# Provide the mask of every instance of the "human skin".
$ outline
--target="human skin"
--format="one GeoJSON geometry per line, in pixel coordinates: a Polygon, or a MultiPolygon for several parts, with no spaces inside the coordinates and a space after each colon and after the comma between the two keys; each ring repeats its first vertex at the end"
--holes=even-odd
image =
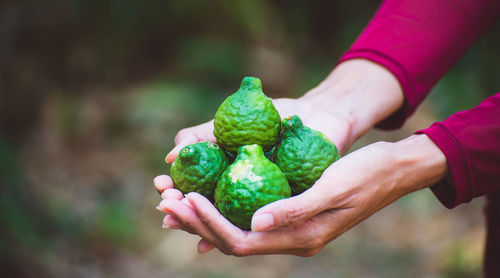
{"type": "MultiPolygon", "coordinates": [[[[182,229],[202,237],[198,245],[198,251],[204,253],[216,247],[224,253],[239,256],[258,254],[289,254],[308,256],[315,254],[331,241],[355,225],[389,204],[409,193],[433,185],[447,174],[446,159],[437,146],[425,135],[421,133],[395,143],[380,142],[365,147],[342,158],[328,168],[312,188],[297,196],[272,203],[258,210],[252,218],[252,231],[242,231],[223,217],[211,203],[199,194],[190,193],[185,196],[173,187],[171,179],[165,175],[155,177],[154,184],[164,199],[157,208],[168,214],[164,219],[164,227],[182,229]]],[[[403,93],[396,78],[384,68],[367,60],[356,59],[346,61],[337,66],[321,84],[298,99],[275,99],[274,103],[281,117],[296,114],[302,118],[305,125],[322,132],[336,143],[341,153],[345,153],[354,141],[376,124],[396,111],[403,103],[403,93]]],[[[212,121],[198,126],[181,130],[176,137],[174,149],[165,157],[168,164],[173,161],[182,147],[200,141],[214,141],[212,121]]]]}

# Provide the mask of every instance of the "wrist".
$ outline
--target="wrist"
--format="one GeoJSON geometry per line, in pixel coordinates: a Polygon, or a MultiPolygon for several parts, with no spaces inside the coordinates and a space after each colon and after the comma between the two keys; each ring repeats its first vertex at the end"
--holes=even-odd
{"type": "Polygon", "coordinates": [[[445,156],[427,135],[420,134],[411,136],[395,143],[385,142],[373,143],[347,155],[332,165],[317,182],[315,186],[324,192],[325,196],[334,196],[329,202],[337,203],[341,206],[357,206],[350,202],[356,201],[348,196],[358,196],[354,199],[361,201],[358,205],[363,206],[372,201],[377,210],[412,192],[435,184],[446,176],[448,170],[445,156]]]}
{"type": "Polygon", "coordinates": [[[391,151],[392,157],[398,170],[400,188],[407,194],[420,189],[432,186],[442,179],[446,177],[448,171],[447,160],[443,153],[435,143],[425,134],[418,134],[409,137],[395,143],[391,143],[391,151]]]}
{"type": "Polygon", "coordinates": [[[360,137],[376,124],[396,111],[402,106],[404,98],[402,90],[397,79],[385,68],[377,64],[367,60],[361,59],[353,59],[340,63],[323,82],[300,98],[304,104],[344,118],[351,124],[351,143],[360,137]]]}

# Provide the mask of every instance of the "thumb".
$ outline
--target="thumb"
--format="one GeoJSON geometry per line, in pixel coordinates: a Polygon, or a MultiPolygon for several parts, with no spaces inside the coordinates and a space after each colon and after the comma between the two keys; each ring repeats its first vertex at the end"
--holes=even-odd
{"type": "Polygon", "coordinates": [[[325,199],[326,195],[320,193],[313,187],[301,194],[293,197],[276,201],[265,206],[257,210],[252,217],[251,226],[252,231],[256,232],[273,230],[280,227],[287,226],[302,222],[327,209],[327,203],[325,199]]]}
{"type": "Polygon", "coordinates": [[[175,160],[179,153],[181,149],[188,145],[204,141],[216,142],[216,138],[213,134],[213,120],[196,126],[183,129],[179,131],[175,137],[175,147],[166,155],[165,161],[170,164],[175,160]]]}
{"type": "Polygon", "coordinates": [[[178,155],[182,148],[186,147],[188,145],[196,143],[199,141],[197,137],[193,134],[189,134],[182,138],[182,141],[179,141],[176,145],[167,155],[165,159],[166,163],[172,164],[178,155]]]}

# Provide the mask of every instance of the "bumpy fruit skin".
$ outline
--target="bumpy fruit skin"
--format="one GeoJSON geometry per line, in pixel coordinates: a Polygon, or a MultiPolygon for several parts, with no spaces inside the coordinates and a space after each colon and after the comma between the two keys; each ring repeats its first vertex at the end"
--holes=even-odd
{"type": "Polygon", "coordinates": [[[283,120],[283,136],[281,141],[276,147],[274,158],[274,163],[276,163],[288,179],[291,188],[294,195],[299,194],[311,187],[321,176],[325,169],[329,167],[332,163],[340,158],[340,156],[335,144],[322,133],[304,126],[301,120],[298,116],[294,115],[283,120]]]}
{"type": "Polygon", "coordinates": [[[215,205],[223,215],[227,218],[234,224],[244,230],[249,230],[252,216],[257,209],[277,200],[290,197],[291,191],[286,178],[277,166],[265,157],[261,147],[257,145],[247,145],[239,148],[236,159],[221,176],[215,191],[215,205]]]}
{"type": "Polygon", "coordinates": [[[261,81],[257,78],[253,77],[245,77],[242,81],[240,89],[224,100],[218,109],[214,117],[214,134],[218,143],[228,152],[236,153],[237,149],[243,145],[258,144],[267,152],[277,143],[280,131],[281,120],[278,112],[269,98],[263,94],[261,81]]]}
{"type": "Polygon", "coordinates": [[[185,194],[191,192],[197,192],[203,195],[213,201],[214,191],[219,178],[229,164],[228,159],[224,151],[217,145],[211,142],[201,142],[189,145],[183,148],[172,165],[170,173],[175,187],[185,194]]]}

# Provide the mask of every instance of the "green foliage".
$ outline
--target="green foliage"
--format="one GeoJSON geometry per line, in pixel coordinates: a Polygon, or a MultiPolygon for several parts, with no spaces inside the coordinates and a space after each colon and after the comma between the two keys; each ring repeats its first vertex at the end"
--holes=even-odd
{"type": "Polygon", "coordinates": [[[470,255],[470,251],[466,245],[459,241],[449,249],[444,259],[443,272],[443,277],[450,278],[458,278],[475,277],[477,273],[481,271],[482,262],[478,257],[470,255]]]}
{"type": "Polygon", "coordinates": [[[245,48],[241,45],[233,41],[199,38],[195,38],[184,41],[179,47],[179,61],[184,70],[190,74],[198,75],[203,78],[204,75],[216,78],[220,76],[232,76],[236,73],[243,73],[248,59],[248,54],[245,48]]]}
{"type": "Polygon", "coordinates": [[[97,209],[95,216],[90,227],[93,230],[89,233],[97,233],[97,237],[107,240],[116,245],[128,245],[132,244],[137,236],[137,221],[132,216],[133,214],[129,205],[125,200],[103,200],[97,209]]]}
{"type": "Polygon", "coordinates": [[[39,233],[36,223],[27,207],[29,199],[22,187],[25,183],[21,165],[15,153],[7,143],[0,136],[0,185],[0,221],[2,228],[0,231],[0,245],[8,248],[0,248],[0,256],[4,256],[8,254],[13,245],[18,247],[38,250],[42,248],[44,244],[42,237],[39,233]]]}
{"type": "Polygon", "coordinates": [[[499,37],[495,35],[500,31],[500,24],[495,24],[478,43],[474,44],[462,59],[444,77],[435,87],[432,91],[431,98],[435,108],[443,120],[456,112],[470,109],[479,104],[485,98],[500,90],[500,79],[497,74],[497,65],[500,60],[500,55],[499,51],[494,51],[492,47],[497,44],[495,40],[499,37]]]}
{"type": "Polygon", "coordinates": [[[194,124],[212,116],[214,112],[209,110],[217,106],[221,98],[214,97],[210,94],[212,90],[184,82],[161,80],[149,83],[144,86],[133,89],[131,93],[131,106],[127,116],[134,128],[139,128],[143,130],[150,130],[157,129],[157,132],[162,132],[167,128],[171,128],[182,125],[186,122],[194,124]]]}

